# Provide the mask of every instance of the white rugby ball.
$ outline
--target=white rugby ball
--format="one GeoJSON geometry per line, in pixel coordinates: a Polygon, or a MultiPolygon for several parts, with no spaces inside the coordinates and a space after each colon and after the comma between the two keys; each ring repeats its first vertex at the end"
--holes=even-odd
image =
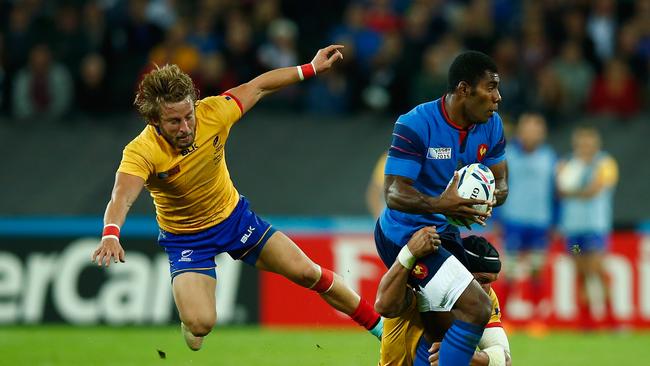
{"type": "MultiPolygon", "coordinates": [[[[461,168],[458,172],[459,176],[458,189],[458,193],[462,198],[492,201],[494,197],[495,185],[495,181],[492,171],[486,166],[479,163],[474,163],[461,168]]],[[[473,207],[482,212],[487,212],[488,208],[487,204],[473,205],[473,207]]],[[[465,226],[460,222],[451,217],[447,217],[447,221],[452,224],[458,226],[465,226]]],[[[448,185],[453,181],[453,176],[448,185]]]]}

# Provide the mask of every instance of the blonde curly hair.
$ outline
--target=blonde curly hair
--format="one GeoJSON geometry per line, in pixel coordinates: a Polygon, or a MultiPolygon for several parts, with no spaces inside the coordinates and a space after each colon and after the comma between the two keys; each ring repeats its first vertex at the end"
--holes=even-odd
{"type": "Polygon", "coordinates": [[[155,64],[155,69],[146,74],[140,83],[135,98],[134,103],[139,113],[149,124],[160,120],[161,116],[161,105],[165,103],[174,103],[182,101],[189,97],[194,104],[198,97],[198,92],[191,78],[185,73],[175,64],[168,64],[161,67],[155,64]]]}

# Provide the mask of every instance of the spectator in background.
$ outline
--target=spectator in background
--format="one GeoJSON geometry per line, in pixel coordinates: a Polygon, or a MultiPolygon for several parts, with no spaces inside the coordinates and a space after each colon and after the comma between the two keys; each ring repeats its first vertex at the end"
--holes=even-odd
{"type": "Polygon", "coordinates": [[[283,18],[274,20],[269,25],[267,33],[267,41],[260,46],[258,53],[258,58],[261,65],[268,70],[277,68],[286,67],[297,64],[298,55],[296,42],[298,30],[294,22],[283,18]]]}
{"type": "Polygon", "coordinates": [[[76,75],[80,67],[80,63],[83,57],[87,52],[85,37],[80,27],[80,22],[78,9],[72,5],[67,4],[59,7],[56,11],[54,20],[55,22],[55,28],[52,34],[52,40],[51,44],[53,57],[64,65],[72,74],[76,75]]]}
{"type": "Polygon", "coordinates": [[[452,33],[448,33],[442,37],[438,42],[429,46],[422,55],[423,60],[421,67],[413,80],[410,90],[410,98],[414,105],[430,100],[431,95],[443,95],[447,87],[448,70],[453,60],[462,50],[462,45],[459,39],[452,33]]]}
{"type": "Polygon", "coordinates": [[[557,185],[561,200],[560,228],[565,236],[567,245],[575,261],[579,284],[578,307],[583,328],[590,328],[593,324],[593,306],[598,303],[598,295],[604,295],[606,318],[612,319],[609,295],[607,274],[603,265],[603,256],[607,250],[612,224],[614,191],[618,178],[618,168],[615,159],[609,154],[601,150],[601,140],[599,132],[594,127],[579,127],[574,130],[572,138],[573,151],[571,155],[559,163],[557,174],[557,185]]]}
{"type": "Polygon", "coordinates": [[[172,26],[167,32],[164,42],[154,47],[151,52],[149,57],[149,61],[146,67],[147,72],[153,68],[152,64],[160,65],[171,64],[176,64],[184,72],[191,75],[195,74],[199,66],[200,59],[200,55],[197,49],[187,41],[188,34],[187,25],[184,21],[179,21],[172,26]]]}
{"type": "Polygon", "coordinates": [[[87,52],[92,53],[106,53],[106,49],[109,45],[108,34],[108,23],[103,9],[99,6],[98,1],[88,1],[83,8],[82,28],[82,32],[87,52]]]}
{"type": "MultiPolygon", "coordinates": [[[[298,31],[297,27],[293,21],[283,18],[278,18],[269,23],[267,31],[267,39],[258,49],[257,55],[260,66],[265,70],[287,67],[297,64],[298,57],[297,44],[298,31]]],[[[296,106],[299,101],[300,89],[293,85],[282,89],[270,96],[269,95],[267,106],[271,106],[283,108],[287,105],[296,106]]],[[[328,78],[332,75],[328,75],[328,78]]]]}
{"type": "Polygon", "coordinates": [[[592,5],[592,11],[587,20],[586,29],[591,38],[594,42],[596,54],[602,63],[614,56],[616,36],[616,3],[612,0],[595,0],[592,5]]]}
{"type": "Polygon", "coordinates": [[[544,316],[546,307],[541,304],[543,293],[543,285],[540,272],[546,258],[553,221],[554,184],[556,156],[552,148],[545,143],[547,131],[544,116],[536,113],[525,113],[520,116],[515,137],[506,149],[506,157],[509,167],[509,197],[506,203],[497,211],[507,259],[506,273],[508,302],[513,305],[509,312],[515,317],[519,312],[524,318],[537,319],[529,325],[532,332],[538,332],[543,329],[544,316]]]}
{"type": "Polygon", "coordinates": [[[559,57],[554,60],[551,65],[552,70],[555,74],[559,83],[563,90],[563,96],[561,109],[565,115],[574,116],[578,113],[584,110],[588,93],[590,87],[594,76],[594,72],[591,66],[583,57],[581,47],[577,42],[571,41],[567,41],[562,46],[559,57]]]}
{"type": "MultiPolygon", "coordinates": [[[[647,66],[650,59],[649,55],[644,56],[641,52],[640,46],[641,40],[641,27],[635,23],[631,22],[628,22],[621,27],[618,35],[617,54],[620,59],[629,65],[631,74],[636,76],[636,79],[641,83],[647,82],[648,78],[648,70],[647,66]]],[[[648,20],[650,23],[650,16],[648,20]]]]}
{"type": "Polygon", "coordinates": [[[76,94],[76,106],[83,115],[93,118],[104,117],[112,108],[112,97],[107,87],[106,78],[106,66],[105,61],[101,55],[95,53],[86,55],[81,62],[79,79],[77,83],[76,94]]]}
{"type": "Polygon", "coordinates": [[[226,74],[226,61],[221,53],[216,52],[201,57],[200,62],[199,71],[194,81],[201,94],[199,95],[217,95],[222,92],[236,86],[236,81],[232,74],[226,74]]]}
{"type": "Polygon", "coordinates": [[[322,77],[312,81],[307,91],[306,103],[306,107],[309,112],[321,115],[340,115],[349,111],[351,98],[350,82],[343,73],[335,69],[322,77]]]}
{"type": "Polygon", "coordinates": [[[192,23],[192,29],[188,37],[188,42],[198,50],[202,57],[212,54],[219,51],[221,47],[220,41],[215,34],[215,20],[213,15],[208,12],[201,12],[196,15],[196,17],[192,23]]]}
{"type": "Polygon", "coordinates": [[[596,53],[594,43],[589,34],[587,33],[585,16],[579,8],[572,8],[561,13],[562,21],[558,38],[554,40],[556,44],[562,44],[566,42],[575,42],[580,46],[582,55],[596,70],[600,70],[601,63],[596,53]]]}
{"type": "Polygon", "coordinates": [[[242,13],[238,11],[231,11],[226,15],[225,44],[224,54],[228,67],[227,73],[232,76],[238,85],[247,81],[255,77],[261,69],[257,63],[256,50],[253,38],[252,28],[248,21],[242,13]]]}
{"type": "Polygon", "coordinates": [[[562,116],[563,112],[564,98],[565,91],[557,75],[549,65],[540,70],[535,75],[535,88],[532,93],[529,105],[543,113],[544,115],[553,120],[558,119],[562,116]]]}
{"type": "MultiPolygon", "coordinates": [[[[355,57],[362,69],[367,70],[370,66],[371,61],[380,48],[382,43],[381,35],[377,32],[366,27],[365,22],[365,9],[362,4],[355,2],[351,2],[346,9],[344,16],[343,23],[337,26],[331,31],[330,40],[346,44],[346,48],[350,43],[355,52],[355,57]]],[[[346,51],[346,58],[349,56],[346,51]]]]}
{"type": "Polygon", "coordinates": [[[635,115],[639,112],[641,105],[640,87],[634,77],[630,74],[628,66],[624,61],[619,58],[615,58],[608,61],[604,69],[602,74],[597,77],[590,91],[588,106],[588,112],[596,114],[611,114],[617,117],[629,118],[635,115]]]}
{"type": "Polygon", "coordinates": [[[30,50],[29,62],[28,66],[20,70],[13,86],[13,112],[16,118],[22,119],[59,120],[70,108],[74,93],[73,81],[68,71],[64,66],[53,61],[49,47],[44,44],[38,44],[30,50]]]}
{"type": "Polygon", "coordinates": [[[500,72],[499,74],[500,78],[499,91],[505,103],[499,106],[500,114],[504,116],[515,116],[520,114],[525,109],[527,93],[526,76],[520,61],[520,48],[515,37],[507,36],[498,41],[495,47],[494,58],[500,72]]]}

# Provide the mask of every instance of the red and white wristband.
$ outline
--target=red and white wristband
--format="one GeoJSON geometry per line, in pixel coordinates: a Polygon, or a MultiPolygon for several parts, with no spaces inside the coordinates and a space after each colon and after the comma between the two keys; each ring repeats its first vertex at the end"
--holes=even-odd
{"type": "Polygon", "coordinates": [[[308,79],[316,75],[316,71],[313,62],[309,63],[298,66],[296,66],[298,73],[298,75],[301,81],[308,79]]]}
{"type": "Polygon", "coordinates": [[[105,239],[109,238],[113,238],[114,239],[119,240],[120,232],[120,228],[118,225],[114,224],[106,224],[103,229],[102,236],[102,241],[105,239]]]}

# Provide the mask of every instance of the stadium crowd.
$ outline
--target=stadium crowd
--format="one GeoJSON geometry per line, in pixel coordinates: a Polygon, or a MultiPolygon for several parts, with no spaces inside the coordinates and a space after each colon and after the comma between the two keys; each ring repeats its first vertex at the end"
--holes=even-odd
{"type": "Polygon", "coordinates": [[[344,63],[324,77],[310,82],[309,87],[285,89],[265,102],[266,108],[281,108],[324,114],[337,114],[370,111],[392,115],[405,112],[412,105],[438,97],[446,90],[446,72],[452,59],[464,49],[477,49],[493,56],[499,68],[503,101],[499,112],[507,121],[532,108],[544,114],[552,125],[585,114],[606,114],[623,119],[636,115],[648,106],[650,63],[650,0],[519,0],[320,0],[307,2],[271,0],[202,0],[186,1],[164,0],[0,0],[0,106],[6,120],[53,120],[75,116],[95,117],[132,110],[131,96],[142,74],[155,64],[176,63],[196,81],[202,95],[217,94],[270,69],[302,63],[318,48],[328,43],[346,44],[344,63]]]}

